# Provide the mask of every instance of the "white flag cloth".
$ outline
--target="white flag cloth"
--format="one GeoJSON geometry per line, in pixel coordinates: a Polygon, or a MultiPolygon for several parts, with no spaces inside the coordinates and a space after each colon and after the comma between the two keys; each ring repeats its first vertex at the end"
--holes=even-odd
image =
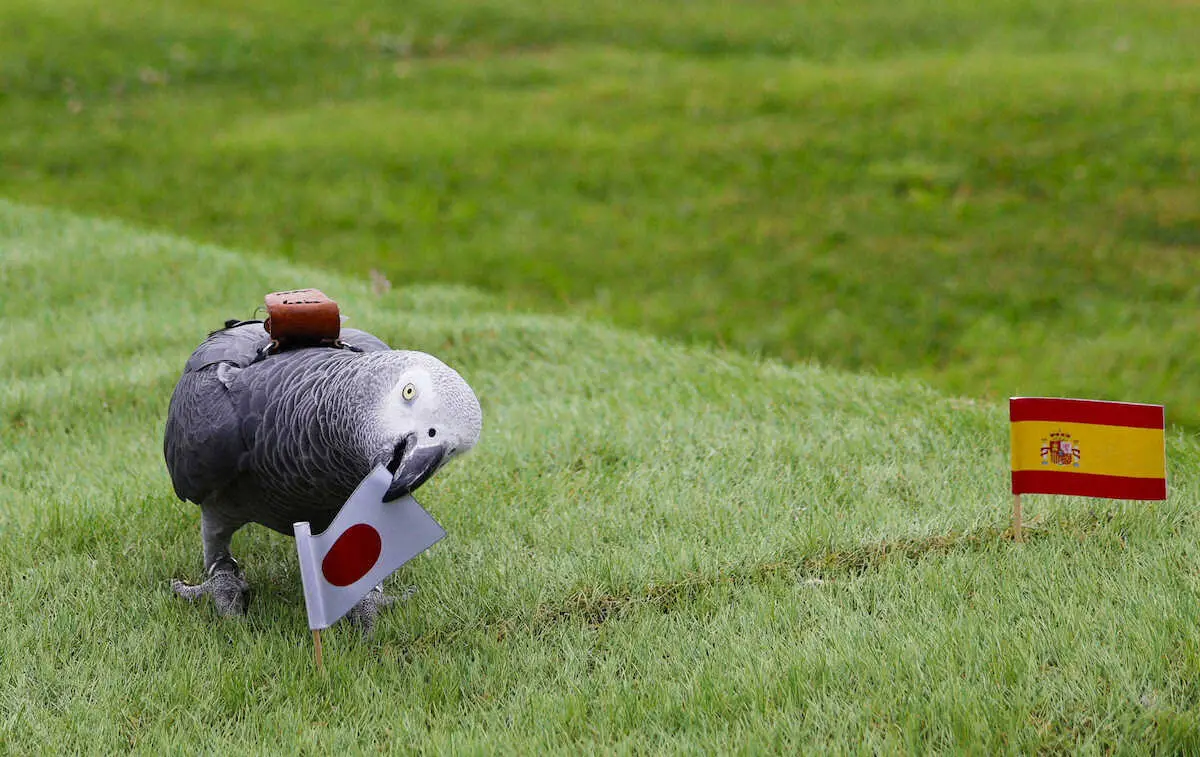
{"type": "Polygon", "coordinates": [[[372,471],[359,485],[324,532],[313,536],[308,522],[293,523],[310,630],[328,628],[349,611],[369,591],[397,569],[444,537],[447,532],[409,495],[390,502],[381,500],[392,481],[392,475],[381,465],[372,471]]]}

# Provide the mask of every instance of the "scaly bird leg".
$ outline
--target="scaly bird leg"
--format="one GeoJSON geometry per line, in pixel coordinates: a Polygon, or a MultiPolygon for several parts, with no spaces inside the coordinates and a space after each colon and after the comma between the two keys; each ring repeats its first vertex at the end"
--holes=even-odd
{"type": "Polygon", "coordinates": [[[399,596],[389,596],[384,594],[382,584],[375,587],[362,598],[345,616],[350,623],[360,629],[364,638],[372,634],[376,620],[381,611],[399,601],[406,601],[417,591],[417,586],[409,586],[404,588],[399,596]]]}
{"type": "Polygon", "coordinates": [[[250,587],[243,577],[240,566],[230,553],[229,545],[233,534],[243,524],[228,521],[212,509],[203,508],[201,522],[204,556],[208,579],[199,585],[190,585],[176,579],[171,582],[172,589],[180,596],[192,601],[206,594],[211,594],[219,614],[223,616],[246,614],[250,596],[250,587]]]}
{"type": "Polygon", "coordinates": [[[212,565],[209,570],[209,578],[201,584],[189,585],[178,579],[172,580],[171,585],[176,594],[191,601],[205,594],[211,594],[219,614],[225,616],[245,614],[249,601],[250,589],[249,585],[242,576],[240,566],[230,557],[212,565]]]}

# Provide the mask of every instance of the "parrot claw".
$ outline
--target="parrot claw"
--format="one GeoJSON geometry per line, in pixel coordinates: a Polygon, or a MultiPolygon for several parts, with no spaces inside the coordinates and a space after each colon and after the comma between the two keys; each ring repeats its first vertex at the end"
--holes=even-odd
{"type": "Polygon", "coordinates": [[[382,610],[398,602],[406,601],[417,591],[417,586],[408,586],[397,596],[384,595],[382,585],[378,585],[370,591],[347,613],[346,617],[349,622],[360,629],[364,638],[372,636],[376,619],[382,610]]]}
{"type": "Polygon", "coordinates": [[[201,584],[191,585],[177,579],[172,580],[171,587],[176,594],[192,602],[207,593],[212,595],[218,614],[222,616],[245,615],[248,607],[250,595],[250,587],[247,581],[242,577],[240,567],[236,564],[223,561],[212,566],[209,571],[209,578],[201,584]]]}

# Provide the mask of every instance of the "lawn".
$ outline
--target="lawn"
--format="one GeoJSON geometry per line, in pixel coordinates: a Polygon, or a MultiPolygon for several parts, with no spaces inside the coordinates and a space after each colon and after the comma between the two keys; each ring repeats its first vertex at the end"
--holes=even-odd
{"type": "Polygon", "coordinates": [[[1198,523],[1200,446],[1193,435],[1169,433],[1172,498],[1163,504],[1031,498],[1031,540],[1015,546],[1007,530],[1007,418],[999,405],[945,397],[917,381],[873,378],[681,346],[573,318],[508,312],[502,300],[460,286],[405,287],[380,296],[354,278],[57,213],[4,204],[0,207],[0,502],[0,739],[11,752],[326,752],[351,750],[508,752],[1028,750],[1191,749],[1199,748],[1198,523]],[[223,620],[170,594],[169,578],[199,576],[198,509],[174,499],[161,461],[160,434],[169,392],[192,344],[226,317],[249,314],[265,290],[316,284],[338,299],[351,320],[397,344],[436,352],[463,372],[482,398],[486,426],[480,447],[420,490],[420,499],[446,526],[451,536],[390,581],[421,587],[413,600],[385,617],[370,642],[339,625],[326,635],[327,674],[314,671],[292,541],[253,526],[233,542],[257,593],[247,619],[223,620]]]}
{"type": "Polygon", "coordinates": [[[1200,287],[1194,282],[1200,227],[1200,5],[1174,0],[753,2],[547,4],[525,0],[415,2],[7,0],[0,20],[0,753],[648,753],[1200,752],[1200,436],[1200,287]],[[389,581],[420,588],[365,640],[340,625],[326,633],[326,674],[314,670],[293,541],[254,526],[233,540],[256,594],[247,618],[227,621],[170,593],[170,578],[200,578],[199,509],[175,499],[162,461],[161,436],[169,394],[192,347],[228,317],[250,317],[267,291],[314,285],[337,299],[352,325],[446,359],[476,387],[486,420],[481,445],[417,492],[450,535],[389,581]],[[1029,542],[1015,544],[1008,529],[1008,429],[1003,396],[1055,394],[1167,403],[1170,500],[1156,504],[1029,496],[1029,542]]]}
{"type": "Polygon", "coordinates": [[[1200,425],[1200,292],[1192,275],[1200,233],[1200,6],[1175,0],[1018,2],[867,0],[851,3],[536,3],[528,0],[331,4],[302,0],[158,3],[147,0],[9,0],[0,14],[0,193],[26,201],[130,220],[195,238],[337,269],[361,280],[374,269],[395,284],[468,284],[519,310],[579,314],[675,339],[883,375],[914,375],[956,394],[995,399],[1014,394],[1059,394],[1167,403],[1171,422],[1200,425]]]}

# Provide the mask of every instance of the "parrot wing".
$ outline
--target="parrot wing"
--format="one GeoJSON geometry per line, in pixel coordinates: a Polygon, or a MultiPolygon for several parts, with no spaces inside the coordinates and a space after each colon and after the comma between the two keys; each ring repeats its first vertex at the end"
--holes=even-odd
{"type": "MultiPolygon", "coordinates": [[[[272,341],[260,323],[251,322],[214,332],[191,355],[171,399],[164,434],[164,455],[176,494],[181,498],[199,503],[234,480],[242,471],[242,462],[248,450],[247,440],[255,438],[255,426],[261,421],[266,402],[265,393],[234,391],[238,373],[259,361],[260,351],[272,341]]],[[[364,331],[345,328],[341,332],[341,340],[358,351],[373,352],[391,349],[384,342],[364,331]]],[[[258,365],[268,370],[272,367],[268,358],[258,365]]]]}

